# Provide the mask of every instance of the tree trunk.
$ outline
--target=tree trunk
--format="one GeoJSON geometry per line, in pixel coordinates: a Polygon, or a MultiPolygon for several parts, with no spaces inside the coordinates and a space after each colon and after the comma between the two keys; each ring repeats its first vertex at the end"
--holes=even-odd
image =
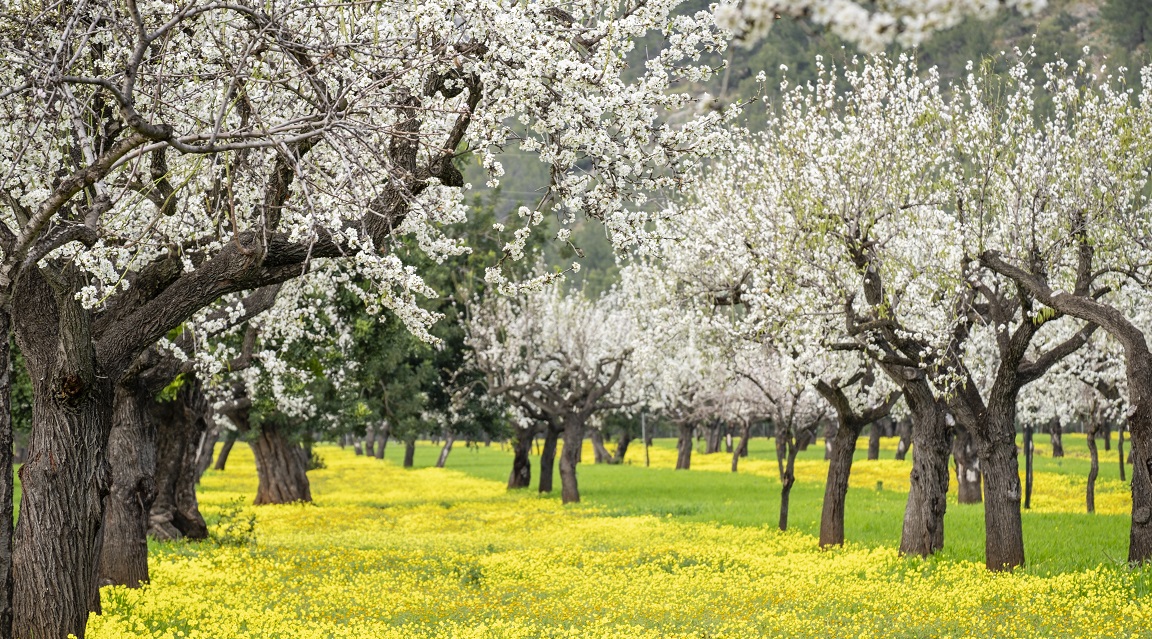
{"type": "Polygon", "coordinates": [[[13,633],[14,637],[62,639],[70,634],[83,639],[89,611],[99,607],[97,581],[102,540],[104,500],[111,486],[111,474],[105,455],[111,425],[114,391],[109,374],[98,367],[89,326],[90,317],[68,291],[54,292],[34,269],[22,276],[14,305],[22,311],[15,317],[18,342],[33,386],[33,422],[27,461],[19,470],[22,492],[13,556],[13,633]]]}
{"type": "Polygon", "coordinates": [[[415,444],[416,443],[414,438],[409,438],[404,441],[405,447],[403,462],[403,468],[411,468],[414,466],[415,444]]]}
{"type": "Polygon", "coordinates": [[[590,438],[592,442],[594,455],[594,463],[599,464],[606,464],[611,462],[612,456],[604,445],[603,434],[599,429],[593,428],[590,433],[590,438]]]}
{"type": "Polygon", "coordinates": [[[1104,450],[1107,451],[1111,451],[1112,433],[1112,428],[1109,422],[1105,421],[1102,428],[1103,433],[1102,434],[1105,443],[1104,450]]]}
{"type": "Polygon", "coordinates": [[[912,452],[913,460],[910,478],[910,489],[903,524],[900,548],[900,554],[928,556],[942,549],[944,541],[944,520],[949,473],[948,459],[951,442],[951,429],[946,420],[944,409],[932,395],[931,389],[922,377],[904,384],[904,396],[912,414],[912,452]]]}
{"type": "MultiPolygon", "coordinates": [[[[879,422],[875,422],[869,426],[869,440],[867,452],[867,460],[879,460],[882,430],[879,422]]],[[[853,449],[856,447],[853,444],[853,449]]]]}
{"type": "Polygon", "coordinates": [[[1095,484],[1098,476],[1099,468],[1099,459],[1096,439],[1100,429],[1094,417],[1087,437],[1087,441],[1091,463],[1087,481],[1086,498],[1087,513],[1095,513],[1095,484]]]}
{"type": "Polygon", "coordinates": [[[981,503],[983,499],[982,478],[980,470],[980,461],[974,449],[971,435],[965,429],[961,428],[956,431],[952,447],[952,454],[954,459],[958,488],[958,503],[967,504],[981,503]]]}
{"type": "Polygon", "coordinates": [[[1121,426],[1118,430],[1118,449],[1119,471],[1120,481],[1126,481],[1125,455],[1124,448],[1124,430],[1121,426]]]}
{"type": "Polygon", "coordinates": [[[1061,458],[1065,455],[1062,443],[1062,425],[1059,417],[1054,417],[1049,422],[1049,431],[1053,458],[1061,458]]]}
{"type": "Polygon", "coordinates": [[[561,491],[563,504],[576,503],[580,501],[576,470],[582,446],[584,432],[584,420],[578,417],[572,417],[566,421],[563,431],[564,445],[562,449],[559,465],[562,488],[561,491]]]}
{"type": "Polygon", "coordinates": [[[184,537],[203,539],[207,537],[207,528],[195,499],[195,469],[189,468],[204,425],[202,410],[207,410],[206,401],[196,381],[189,381],[182,386],[174,400],[166,402],[152,402],[151,410],[156,436],[156,467],[155,474],[156,496],[149,513],[149,534],[159,539],[176,539],[184,537]]]}
{"type": "Polygon", "coordinates": [[[910,418],[903,418],[897,424],[897,428],[899,439],[895,455],[895,460],[904,461],[911,446],[912,438],[912,422],[910,418]]]}
{"type": "Polygon", "coordinates": [[[444,468],[448,457],[451,451],[455,438],[455,433],[448,429],[445,433],[445,440],[437,460],[436,465],[437,468],[444,468]]]}
{"type": "Polygon", "coordinates": [[[725,446],[725,451],[729,454],[733,453],[733,435],[730,429],[724,434],[725,446]]]}
{"type": "Polygon", "coordinates": [[[376,428],[373,424],[366,428],[365,436],[363,442],[364,454],[367,456],[375,456],[376,432],[376,428]]]}
{"type": "Polygon", "coordinates": [[[781,531],[786,531],[788,527],[789,508],[790,492],[795,482],[794,468],[798,447],[794,440],[786,444],[787,454],[787,462],[781,477],[781,496],[778,526],[781,531]]]}
{"type": "Polygon", "coordinates": [[[748,442],[751,435],[751,421],[743,423],[739,442],[733,453],[731,468],[732,473],[737,472],[739,458],[747,455],[748,442]]]}
{"type": "Polygon", "coordinates": [[[218,455],[215,462],[214,469],[218,471],[224,471],[226,466],[227,460],[234,445],[236,440],[236,435],[235,431],[229,431],[218,455]]]}
{"type": "Polygon", "coordinates": [[[553,489],[553,485],[556,451],[560,431],[550,424],[546,427],[545,440],[541,453],[540,466],[540,481],[538,489],[540,493],[550,493],[553,489]]]}
{"type": "Polygon", "coordinates": [[[10,316],[6,309],[0,307],[0,638],[12,637],[12,572],[14,521],[14,488],[12,451],[13,445],[13,427],[11,409],[11,396],[13,373],[11,350],[12,340],[10,316]]]}
{"type": "Polygon", "coordinates": [[[1010,570],[1024,564],[1024,554],[1021,515],[1021,490],[1016,448],[1014,438],[999,437],[986,445],[986,451],[980,456],[985,486],[985,531],[986,565],[990,570],[1010,570]]]}
{"type": "Polygon", "coordinates": [[[719,452],[722,444],[722,422],[715,421],[709,424],[705,429],[705,454],[713,454],[719,452]]]}
{"type": "Polygon", "coordinates": [[[113,424],[110,432],[107,455],[112,472],[112,487],[106,499],[99,579],[100,585],[122,585],[134,588],[149,581],[147,537],[149,513],[156,494],[156,449],[155,426],[149,413],[154,400],[145,385],[134,376],[116,385],[113,424]]]}
{"type": "MultiPolygon", "coordinates": [[[[833,442],[831,459],[829,464],[821,517],[819,543],[821,547],[844,544],[844,527],[845,505],[854,453],[860,431],[847,424],[841,423],[833,442]]],[[[879,432],[874,422],[871,426],[873,432],[879,432]]],[[[878,437],[870,437],[870,441],[874,439],[878,442],[878,437]]]]}
{"type": "Polygon", "coordinates": [[[374,456],[378,459],[384,459],[386,446],[390,435],[390,425],[386,422],[376,429],[374,448],[374,456]]]}
{"type": "Polygon", "coordinates": [[[679,427],[679,436],[677,448],[678,452],[676,466],[676,470],[686,470],[690,468],[691,458],[693,446],[692,438],[693,426],[689,424],[681,424],[679,427]]]}
{"type": "Polygon", "coordinates": [[[1030,509],[1031,505],[1031,498],[1033,486],[1033,455],[1034,451],[1033,430],[1031,426],[1025,426],[1023,441],[1026,464],[1025,479],[1025,494],[1024,509],[1030,509]]]}
{"type": "Polygon", "coordinates": [[[626,430],[622,431],[617,439],[615,452],[611,463],[616,464],[622,464],[625,459],[626,453],[632,439],[631,435],[626,430]]]}
{"type": "Polygon", "coordinates": [[[529,488],[531,480],[531,467],[530,458],[532,443],[536,433],[534,428],[528,429],[517,429],[513,444],[514,456],[512,469],[507,485],[508,489],[529,488]]]}
{"type": "Polygon", "coordinates": [[[258,486],[255,504],[284,504],[298,502],[311,502],[310,486],[306,473],[306,465],[298,451],[299,446],[290,442],[283,434],[275,422],[269,419],[261,425],[259,435],[250,444],[255,456],[258,478],[258,486]]]}

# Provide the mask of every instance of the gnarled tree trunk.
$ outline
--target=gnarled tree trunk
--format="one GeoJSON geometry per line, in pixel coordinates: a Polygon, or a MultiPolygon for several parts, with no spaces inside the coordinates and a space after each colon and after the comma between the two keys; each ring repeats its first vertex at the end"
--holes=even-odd
{"type": "Polygon", "coordinates": [[[592,442],[594,455],[594,463],[599,464],[606,464],[611,462],[612,457],[604,444],[603,434],[598,428],[592,428],[590,434],[590,438],[592,442]]]}
{"type": "Polygon", "coordinates": [[[629,445],[632,440],[632,436],[626,430],[622,431],[617,439],[615,452],[610,463],[617,464],[623,464],[629,445]]]}
{"type": "MultiPolygon", "coordinates": [[[[842,422],[833,441],[832,454],[828,468],[826,484],[821,516],[819,542],[821,547],[844,544],[844,526],[845,504],[854,453],[860,431],[842,422]]],[[[877,426],[874,422],[871,427],[875,431],[877,426]]]]}
{"type": "Polygon", "coordinates": [[[153,403],[152,413],[156,429],[156,496],[149,514],[149,534],[159,539],[175,539],[185,537],[202,540],[207,537],[207,527],[199,511],[195,496],[195,470],[192,464],[201,433],[206,426],[203,412],[209,408],[198,384],[193,381],[184,383],[173,401],[153,403]]]}
{"type": "Polygon", "coordinates": [[[121,585],[135,588],[149,581],[147,535],[149,513],[156,494],[156,452],[155,429],[150,413],[154,400],[148,389],[137,377],[133,376],[116,385],[113,423],[110,433],[107,454],[112,474],[111,490],[105,501],[105,514],[99,576],[100,585],[121,585]]]}
{"type": "Polygon", "coordinates": [[[14,521],[14,489],[12,449],[13,445],[13,425],[11,411],[11,396],[13,373],[11,346],[11,317],[4,308],[0,308],[0,637],[11,637],[12,623],[12,572],[14,521]]]}
{"type": "Polygon", "coordinates": [[[255,504],[283,504],[297,502],[311,502],[310,486],[306,473],[306,465],[299,451],[299,446],[289,441],[274,422],[270,420],[261,425],[259,434],[250,444],[255,456],[258,478],[258,486],[255,504]]]}
{"type": "MultiPolygon", "coordinates": [[[[786,441],[785,447],[786,451],[786,463],[781,474],[781,495],[778,528],[782,531],[786,531],[788,527],[790,500],[790,492],[795,482],[794,470],[796,457],[798,452],[797,437],[792,437],[786,441]]],[[[780,435],[778,431],[777,438],[780,435]]]]}
{"type": "Polygon", "coordinates": [[[913,461],[910,479],[910,489],[904,517],[900,547],[900,554],[928,556],[942,549],[944,541],[944,519],[949,476],[948,459],[951,442],[951,429],[946,420],[946,412],[933,396],[930,388],[923,378],[908,381],[904,386],[904,396],[912,414],[913,461]]]}
{"type": "Polygon", "coordinates": [[[532,442],[536,433],[536,428],[522,429],[518,428],[513,443],[514,456],[512,469],[507,485],[508,489],[526,488],[530,486],[531,478],[531,465],[530,458],[532,442]]]}
{"type": "Polygon", "coordinates": [[[1052,458],[1062,458],[1064,455],[1064,449],[1062,443],[1062,425],[1059,417],[1053,417],[1048,423],[1052,453],[1052,458]]]}

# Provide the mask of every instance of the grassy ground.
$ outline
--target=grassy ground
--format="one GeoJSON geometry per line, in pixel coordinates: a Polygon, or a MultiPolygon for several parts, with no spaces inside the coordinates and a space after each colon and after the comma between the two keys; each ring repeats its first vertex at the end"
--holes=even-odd
{"type": "Polygon", "coordinates": [[[580,465],[583,504],[564,508],[556,497],[503,489],[511,454],[498,446],[455,449],[446,470],[430,468],[437,450],[421,444],[412,471],[399,468],[400,446],[390,445],[385,463],[330,446],[319,449],[329,468],[311,472],[315,505],[249,507],[257,485],[251,453],[237,446],[226,471],[205,476],[200,501],[220,542],[151,544],[153,585],[140,590],[104,589],[104,615],[90,619],[89,637],[652,637],[1018,637],[1142,636],[1152,620],[1152,569],[1130,570],[1112,561],[1126,553],[1127,499],[1114,462],[1103,469],[1097,516],[1082,514],[1086,453],[1083,438],[1068,437],[1066,459],[1037,458],[1036,512],[1024,513],[1029,567],[1010,575],[991,575],[982,568],[982,509],[949,504],[946,553],[928,561],[901,558],[894,552],[907,488],[908,462],[858,460],[848,500],[847,548],[820,552],[815,543],[824,465],[816,448],[803,454],[792,496],[794,532],[775,532],[779,489],[770,441],[758,440],[737,474],[728,473],[729,455],[694,455],[692,471],[673,471],[674,442],[658,441],[651,451],[652,468],[644,468],[642,447],[623,466],[580,465]]]}

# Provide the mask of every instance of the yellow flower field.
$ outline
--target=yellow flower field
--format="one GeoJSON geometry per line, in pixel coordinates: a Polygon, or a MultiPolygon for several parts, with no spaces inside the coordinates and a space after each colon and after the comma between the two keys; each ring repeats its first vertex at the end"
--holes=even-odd
{"type": "MultiPolygon", "coordinates": [[[[1152,571],[1105,567],[1044,577],[1023,573],[994,576],[975,563],[899,558],[893,548],[818,551],[811,536],[760,527],[736,527],[649,516],[616,516],[589,506],[562,507],[557,499],[506,491],[501,483],[474,478],[452,470],[406,470],[331,447],[321,449],[329,468],[311,472],[315,505],[244,507],[257,518],[254,542],[235,545],[180,543],[154,546],[151,585],[141,589],[107,588],[102,593],[104,614],[90,618],[87,635],[94,639],[129,637],[535,638],[953,637],[1139,637],[1152,633],[1152,571]]],[[[201,504],[211,521],[237,497],[249,504],[256,482],[250,451],[237,447],[226,471],[205,476],[201,504]]]]}

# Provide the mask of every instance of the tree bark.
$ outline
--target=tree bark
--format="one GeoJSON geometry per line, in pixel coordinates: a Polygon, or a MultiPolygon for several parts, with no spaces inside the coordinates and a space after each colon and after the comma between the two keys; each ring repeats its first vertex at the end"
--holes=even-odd
{"type": "Polygon", "coordinates": [[[720,451],[722,443],[722,423],[718,421],[711,421],[705,428],[705,454],[714,454],[720,451]]]}
{"type": "Polygon", "coordinates": [[[869,428],[869,439],[867,453],[867,460],[879,460],[881,438],[882,430],[879,422],[874,422],[869,428]]]}
{"type": "Polygon", "coordinates": [[[444,468],[448,457],[451,451],[455,438],[455,433],[448,429],[445,433],[445,440],[437,460],[436,465],[437,468],[444,468]]]}
{"type": "Polygon", "coordinates": [[[747,455],[748,442],[751,435],[751,421],[747,421],[743,423],[739,442],[733,453],[731,468],[732,473],[737,473],[739,458],[747,455]]]}
{"type": "Polygon", "coordinates": [[[1099,468],[1099,459],[1096,439],[1099,432],[1099,425],[1094,415],[1093,417],[1087,438],[1087,442],[1090,455],[1090,468],[1087,481],[1086,496],[1086,502],[1087,512],[1091,514],[1095,512],[1095,484],[1098,476],[1099,468]]]}
{"type": "Polygon", "coordinates": [[[690,424],[679,424],[679,435],[677,449],[678,452],[676,466],[676,470],[686,470],[690,469],[691,458],[693,446],[692,435],[694,427],[690,424]]]}
{"type": "Polygon", "coordinates": [[[952,432],[946,420],[946,412],[933,396],[927,381],[920,376],[904,384],[904,396],[912,414],[913,463],[910,478],[910,489],[904,517],[900,547],[900,554],[927,556],[939,551],[944,545],[944,517],[946,509],[949,472],[948,461],[952,432]]]}
{"type": "Polygon", "coordinates": [[[11,349],[12,339],[12,328],[10,314],[0,306],[0,638],[12,637],[12,599],[13,589],[12,574],[14,519],[14,486],[12,448],[13,440],[13,425],[11,411],[11,396],[13,373],[11,349]]]}
{"type": "Polygon", "coordinates": [[[273,420],[268,420],[261,425],[259,434],[250,444],[255,456],[258,478],[258,486],[255,504],[284,504],[298,502],[311,502],[310,486],[306,473],[306,465],[298,451],[299,446],[290,442],[283,434],[273,420]]]}
{"type": "Polygon", "coordinates": [[[786,531],[788,527],[789,510],[790,502],[790,492],[795,482],[794,467],[798,449],[796,438],[792,437],[786,444],[786,453],[787,461],[781,476],[781,497],[778,524],[778,528],[782,531],[786,531]]]}
{"type": "Polygon", "coordinates": [[[416,444],[415,438],[409,438],[404,440],[405,448],[403,463],[403,468],[412,468],[414,465],[414,459],[416,444]]]}
{"type": "Polygon", "coordinates": [[[1062,443],[1062,425],[1059,417],[1053,417],[1048,424],[1053,458],[1060,458],[1064,457],[1064,451],[1062,443]]]}
{"type": "Polygon", "coordinates": [[[89,610],[99,607],[98,576],[105,498],[111,486],[111,472],[105,457],[113,409],[114,390],[109,375],[98,366],[90,330],[90,317],[66,287],[56,294],[34,269],[22,276],[14,305],[22,310],[16,320],[16,334],[33,386],[33,426],[29,441],[28,460],[21,468],[22,498],[13,554],[13,636],[25,638],[40,637],[62,639],[70,634],[83,639],[89,610]]]}
{"type": "Polygon", "coordinates": [[[958,487],[958,503],[967,504],[982,503],[983,497],[982,477],[979,459],[974,449],[971,435],[964,428],[959,428],[954,434],[952,450],[958,487]]]}
{"type": "Polygon", "coordinates": [[[1111,444],[1112,440],[1112,428],[1110,422],[1104,421],[1102,428],[1102,435],[1105,443],[1104,450],[1110,453],[1112,446],[1111,444]]]}
{"type": "Polygon", "coordinates": [[[182,538],[203,539],[207,537],[207,528],[195,498],[195,468],[190,468],[201,433],[205,426],[202,411],[207,410],[206,400],[196,381],[188,381],[180,388],[175,399],[167,402],[152,402],[151,408],[156,434],[156,467],[155,474],[156,496],[149,513],[149,534],[161,540],[182,538]]]}
{"type": "Polygon", "coordinates": [[[1124,448],[1124,430],[1121,426],[1118,430],[1118,449],[1119,471],[1120,481],[1126,481],[1125,455],[1124,448]]]}
{"type": "Polygon", "coordinates": [[[599,464],[606,464],[611,462],[612,456],[604,445],[603,434],[598,428],[592,428],[590,434],[590,438],[592,442],[594,455],[594,463],[599,464]]]}
{"type": "Polygon", "coordinates": [[[530,486],[531,478],[531,465],[530,458],[532,443],[536,433],[536,428],[517,429],[513,444],[514,456],[512,469],[507,485],[508,489],[526,488],[530,486]]]}
{"type": "Polygon", "coordinates": [[[1025,426],[1024,431],[1023,443],[1026,463],[1025,478],[1025,492],[1024,509],[1030,509],[1031,505],[1031,498],[1033,486],[1033,455],[1034,451],[1033,430],[1031,426],[1025,426]]]}
{"type": "Polygon", "coordinates": [[[376,432],[376,428],[373,424],[366,428],[365,436],[362,443],[364,451],[364,455],[369,456],[375,456],[376,432]]]}
{"type": "Polygon", "coordinates": [[[112,473],[112,487],[105,501],[105,514],[99,576],[100,585],[122,585],[134,588],[149,581],[147,537],[149,513],[156,494],[156,450],[155,427],[150,414],[154,400],[146,386],[133,376],[116,385],[113,423],[110,433],[107,454],[112,473]]]}
{"type": "Polygon", "coordinates": [[[235,431],[229,431],[214,464],[214,469],[218,471],[224,471],[226,466],[227,460],[236,440],[236,435],[235,431]]]}
{"type": "Polygon", "coordinates": [[[540,467],[540,481],[538,489],[539,493],[550,493],[553,489],[554,472],[557,443],[561,431],[550,424],[546,428],[544,445],[541,452],[540,467]]]}
{"type": "MultiPolygon", "coordinates": [[[[819,543],[821,547],[844,544],[844,522],[846,497],[854,454],[860,430],[842,422],[833,441],[831,458],[829,463],[821,517],[819,543]]],[[[873,432],[877,430],[875,421],[872,425],[873,432]]]]}
{"type": "Polygon", "coordinates": [[[386,422],[376,429],[374,448],[374,456],[378,459],[384,459],[386,446],[390,435],[390,424],[386,422]]]}
{"type": "Polygon", "coordinates": [[[624,462],[627,451],[631,441],[632,441],[632,437],[626,430],[622,431],[617,439],[615,452],[611,461],[614,464],[621,464],[624,462]]]}
{"type": "Polygon", "coordinates": [[[897,424],[897,430],[899,438],[895,455],[895,459],[901,461],[905,460],[912,443],[912,422],[910,418],[903,418],[897,424]]]}
{"type": "Polygon", "coordinates": [[[561,451],[559,466],[562,488],[561,486],[562,504],[576,503],[580,501],[576,468],[579,461],[585,427],[583,418],[573,417],[566,420],[563,431],[564,445],[561,451]]]}

